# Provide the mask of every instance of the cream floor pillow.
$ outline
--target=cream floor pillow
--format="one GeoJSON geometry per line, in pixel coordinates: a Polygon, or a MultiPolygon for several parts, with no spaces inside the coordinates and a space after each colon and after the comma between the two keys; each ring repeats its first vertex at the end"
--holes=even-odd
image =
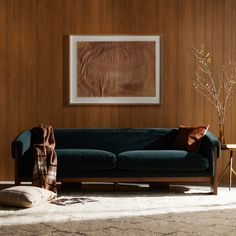
{"type": "Polygon", "coordinates": [[[37,187],[31,186],[14,186],[0,191],[0,205],[14,206],[19,207],[27,207],[27,208],[35,206],[46,202],[56,197],[56,193],[53,192],[48,190],[37,187]]]}

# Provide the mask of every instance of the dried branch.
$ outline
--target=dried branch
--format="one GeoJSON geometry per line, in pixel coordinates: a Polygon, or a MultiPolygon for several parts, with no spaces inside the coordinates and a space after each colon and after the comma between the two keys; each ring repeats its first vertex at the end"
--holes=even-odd
{"type": "Polygon", "coordinates": [[[205,97],[213,104],[217,111],[219,119],[219,123],[223,124],[224,122],[227,108],[231,105],[233,91],[234,91],[236,83],[236,62],[233,62],[229,57],[225,64],[223,64],[221,74],[219,77],[221,78],[219,83],[213,79],[210,67],[211,61],[210,53],[205,51],[205,46],[203,45],[199,48],[193,48],[193,52],[197,62],[199,73],[196,73],[195,79],[193,81],[193,85],[199,93],[205,97]]]}

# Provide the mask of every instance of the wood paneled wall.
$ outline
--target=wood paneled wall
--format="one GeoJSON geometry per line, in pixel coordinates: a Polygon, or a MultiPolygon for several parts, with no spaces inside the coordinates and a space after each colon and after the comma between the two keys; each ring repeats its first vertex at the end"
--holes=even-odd
{"type": "MultiPolygon", "coordinates": [[[[195,124],[210,123],[210,130],[217,135],[218,131],[217,115],[214,109],[204,97],[198,94],[192,86],[192,80],[195,73],[196,67],[192,51],[192,46],[205,44],[213,56],[212,68],[214,77],[218,75],[221,69],[221,65],[225,57],[230,56],[236,61],[236,0],[231,0],[0,0],[0,141],[0,180],[14,180],[14,163],[10,155],[10,143],[19,132],[42,123],[50,124],[54,127],[176,127],[180,124],[195,124]],[[162,71],[163,105],[123,105],[69,106],[64,103],[65,95],[63,88],[63,37],[70,34],[118,34],[161,35],[163,59],[162,71]]],[[[231,143],[236,141],[236,97],[234,94],[232,106],[226,120],[226,140],[231,143]]],[[[227,159],[224,155],[220,162],[220,174],[227,159]]]]}

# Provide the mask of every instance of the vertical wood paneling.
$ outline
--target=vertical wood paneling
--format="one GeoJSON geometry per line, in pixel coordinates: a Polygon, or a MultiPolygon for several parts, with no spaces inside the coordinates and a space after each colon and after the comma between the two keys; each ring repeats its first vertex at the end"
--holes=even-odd
{"type": "MultiPolygon", "coordinates": [[[[205,1],[205,11],[204,9],[205,21],[204,29],[205,37],[205,44],[206,50],[211,54],[209,55],[213,56],[213,44],[212,46],[213,40],[213,4],[214,0],[208,0],[210,1],[205,1]]],[[[207,123],[210,124],[210,131],[213,131],[214,133],[212,121],[213,114],[213,110],[214,110],[212,106],[206,98],[204,100],[204,104],[201,104],[204,106],[204,110],[205,118],[204,116],[205,122],[203,123],[207,123]]],[[[212,63],[210,67],[212,70],[212,63]]]]}
{"type": "MultiPolygon", "coordinates": [[[[199,46],[204,44],[205,42],[205,18],[206,20],[205,11],[205,1],[203,0],[197,0],[196,3],[196,9],[195,34],[195,47],[199,47],[199,46]]],[[[204,103],[205,105],[205,100],[204,96],[203,96],[195,90],[194,91],[194,123],[197,124],[204,124],[205,122],[205,110],[204,103]]],[[[194,58],[194,64],[195,62],[194,68],[196,72],[198,67],[194,58]]],[[[195,74],[193,74],[193,77],[195,77],[195,74]]]]}
{"type": "MultiPolygon", "coordinates": [[[[225,13],[225,9],[224,0],[214,0],[213,9],[213,40],[212,44],[213,50],[213,59],[214,57],[212,68],[213,73],[212,73],[214,80],[215,78],[216,83],[219,83],[220,79],[221,79],[222,65],[224,61],[224,36],[225,30],[224,32],[225,13]]],[[[214,114],[212,119],[213,121],[213,125],[218,124],[218,119],[217,114],[214,109],[214,114]]],[[[218,129],[219,128],[214,126],[213,129],[214,131],[218,129]]]]}
{"type": "Polygon", "coordinates": [[[63,103],[63,97],[57,95],[62,94],[62,83],[61,76],[63,73],[62,67],[63,45],[63,13],[62,0],[57,1],[57,5],[52,1],[43,0],[38,2],[38,23],[39,21],[38,29],[38,46],[42,51],[38,60],[38,78],[39,76],[38,93],[39,98],[42,102],[38,105],[38,115],[40,122],[49,123],[53,124],[56,128],[62,124],[60,114],[63,103]],[[48,107],[51,107],[49,113],[48,111],[48,107]]]}
{"type": "Polygon", "coordinates": [[[195,15],[196,1],[188,0],[178,1],[178,12],[179,16],[178,25],[178,124],[193,124],[194,120],[194,114],[193,110],[194,105],[193,98],[194,94],[192,82],[193,72],[195,67],[194,65],[194,61],[192,53],[192,48],[195,38],[195,15]]]}
{"type": "MultiPolygon", "coordinates": [[[[223,44],[223,60],[225,64],[230,56],[231,59],[232,57],[232,37],[231,18],[232,20],[231,9],[232,4],[231,0],[225,0],[224,5],[224,21],[223,44]]],[[[229,107],[228,110],[228,114],[226,114],[225,122],[226,124],[225,129],[226,137],[225,135],[226,141],[231,139],[232,138],[231,123],[232,122],[231,117],[229,113],[230,113],[232,107],[229,107]]]]}
{"type": "MultiPolygon", "coordinates": [[[[233,61],[236,61],[236,22],[236,1],[232,0],[231,3],[231,54],[233,61]]],[[[230,142],[235,143],[236,143],[236,124],[235,120],[236,112],[236,105],[235,107],[236,99],[236,92],[235,91],[232,97],[231,115],[230,113],[231,119],[231,126],[230,124],[231,132],[231,137],[230,142]]],[[[236,164],[234,161],[234,169],[236,169],[236,164]]],[[[236,180],[236,176],[233,176],[234,180],[235,182],[236,180]]]]}
{"type": "MultiPolygon", "coordinates": [[[[223,57],[222,59],[224,63],[226,63],[228,59],[228,57],[232,57],[232,39],[231,35],[232,35],[231,21],[232,17],[231,12],[232,3],[231,0],[225,0],[224,3],[224,13],[223,18],[224,16],[223,35],[223,57]]],[[[232,122],[230,113],[231,109],[231,107],[228,107],[228,114],[226,114],[225,121],[225,136],[226,142],[232,138],[231,133],[232,135],[231,129],[232,131],[231,122],[232,122]]],[[[223,155],[222,156],[222,162],[221,169],[225,168],[225,166],[229,159],[229,152],[228,152],[223,155]]],[[[226,177],[228,177],[229,173],[227,173],[226,177]]]]}
{"type": "MultiPolygon", "coordinates": [[[[224,55],[224,31],[225,9],[224,0],[214,0],[213,9],[213,40],[212,45],[213,57],[214,58],[212,66],[212,76],[218,85],[221,78],[222,66],[224,55]]],[[[214,108],[212,119],[212,130],[217,133],[218,125],[218,117],[215,109],[214,108]]],[[[227,156],[225,159],[224,151],[221,160],[220,158],[219,169],[219,173],[223,172],[224,167],[223,162],[224,164],[227,160],[227,156]]]]}
{"type": "MultiPolygon", "coordinates": [[[[0,0],[0,114],[0,129],[1,137],[0,148],[1,152],[0,161],[0,180],[12,180],[14,176],[14,164],[10,156],[10,144],[12,140],[21,130],[30,128],[41,123],[51,124],[55,127],[175,127],[181,123],[188,125],[203,123],[210,123],[212,132],[218,135],[218,119],[214,108],[205,98],[195,91],[192,85],[192,80],[196,70],[195,61],[192,52],[192,47],[205,43],[207,49],[213,56],[212,70],[214,76],[219,74],[224,57],[231,56],[236,60],[236,1],[230,0],[91,0],[0,0]],[[65,102],[65,81],[63,60],[64,56],[63,47],[64,37],[70,34],[112,34],[161,35],[162,43],[162,79],[163,105],[140,105],[68,106],[65,102]]],[[[235,122],[236,108],[235,104],[231,108],[232,114],[227,116],[226,134],[227,142],[236,142],[236,126],[235,122]]],[[[224,156],[220,163],[220,173],[228,159],[224,156]]],[[[233,102],[236,103],[236,97],[234,93],[233,102]]]]}
{"type": "Polygon", "coordinates": [[[165,85],[165,89],[163,89],[163,104],[165,104],[163,107],[164,111],[163,126],[166,127],[177,127],[178,123],[178,118],[177,120],[178,114],[178,18],[179,20],[178,13],[178,1],[176,0],[175,1],[169,0],[170,1],[165,1],[166,5],[165,6],[164,27],[163,32],[163,56],[162,77],[162,81],[165,85]]]}
{"type": "Polygon", "coordinates": [[[20,69],[19,78],[21,85],[21,90],[19,98],[19,112],[23,111],[24,115],[17,116],[18,121],[19,119],[20,126],[28,127],[29,124],[38,124],[39,121],[38,116],[38,111],[37,106],[32,105],[38,103],[38,94],[37,92],[39,80],[38,73],[38,68],[37,64],[38,60],[38,54],[37,56],[38,48],[37,42],[38,36],[38,6],[37,1],[28,2],[26,0],[20,2],[20,12],[21,16],[19,24],[19,32],[20,30],[19,40],[20,48],[19,46],[20,54],[20,59],[23,63],[20,63],[20,69]],[[30,116],[27,114],[32,114],[30,116]]]}
{"type": "MultiPolygon", "coordinates": [[[[4,135],[7,131],[7,117],[6,113],[7,107],[7,79],[8,77],[7,64],[9,61],[7,50],[8,46],[7,38],[6,35],[8,34],[7,29],[8,24],[7,17],[7,12],[8,8],[6,2],[0,1],[0,79],[1,83],[0,90],[0,114],[2,114],[0,121],[0,149],[1,153],[6,153],[6,148],[8,144],[9,140],[9,136],[8,134],[6,139],[4,135]]],[[[9,157],[6,155],[2,155],[0,161],[1,159],[0,166],[0,179],[4,179],[7,175],[7,174],[9,167],[9,157]]]]}
{"type": "MultiPolygon", "coordinates": [[[[85,22],[87,22],[88,18],[88,14],[87,5],[86,1],[81,2],[83,1],[69,0],[71,1],[64,1],[63,4],[63,33],[64,37],[69,35],[72,34],[87,34],[86,29],[87,24],[83,24],[79,23],[80,21],[85,22]]],[[[75,107],[67,106],[65,102],[63,106],[62,117],[62,126],[73,127],[79,127],[84,126],[85,116],[83,107],[80,108],[82,109],[75,109],[78,107],[75,107]]],[[[69,77],[64,75],[63,81],[64,80],[69,80],[69,77]]],[[[63,87],[64,95],[65,96],[66,94],[64,88],[63,87]]]]}
{"type": "Polygon", "coordinates": [[[19,76],[21,72],[21,63],[22,65],[20,50],[21,50],[20,43],[21,34],[20,29],[21,13],[20,0],[12,1],[13,0],[4,3],[7,4],[7,15],[8,25],[7,29],[8,55],[9,60],[7,66],[8,72],[6,92],[7,92],[7,104],[5,113],[7,118],[5,130],[3,136],[7,141],[8,146],[3,146],[3,152],[4,158],[2,162],[4,167],[3,172],[5,172],[5,178],[11,174],[11,171],[13,174],[13,162],[10,158],[9,154],[10,146],[10,139],[15,136],[19,129],[24,126],[20,122],[21,119],[20,116],[26,116],[26,104],[22,108],[21,98],[22,100],[22,91],[25,91],[25,86],[21,86],[25,79],[21,76],[19,76]],[[4,162],[7,156],[9,159],[5,162],[4,162]]]}

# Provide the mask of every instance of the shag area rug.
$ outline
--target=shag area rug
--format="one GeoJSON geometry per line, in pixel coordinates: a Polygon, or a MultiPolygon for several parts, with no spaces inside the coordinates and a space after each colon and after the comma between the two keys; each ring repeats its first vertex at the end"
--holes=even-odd
{"type": "Polygon", "coordinates": [[[93,191],[61,192],[59,198],[62,199],[82,199],[81,202],[65,205],[57,205],[49,203],[31,208],[27,209],[21,209],[5,207],[0,207],[0,235],[100,235],[187,235],[236,235],[236,189],[234,188],[230,191],[226,188],[219,188],[219,192],[217,196],[208,194],[210,187],[183,187],[173,186],[169,190],[161,191],[93,191]]]}

